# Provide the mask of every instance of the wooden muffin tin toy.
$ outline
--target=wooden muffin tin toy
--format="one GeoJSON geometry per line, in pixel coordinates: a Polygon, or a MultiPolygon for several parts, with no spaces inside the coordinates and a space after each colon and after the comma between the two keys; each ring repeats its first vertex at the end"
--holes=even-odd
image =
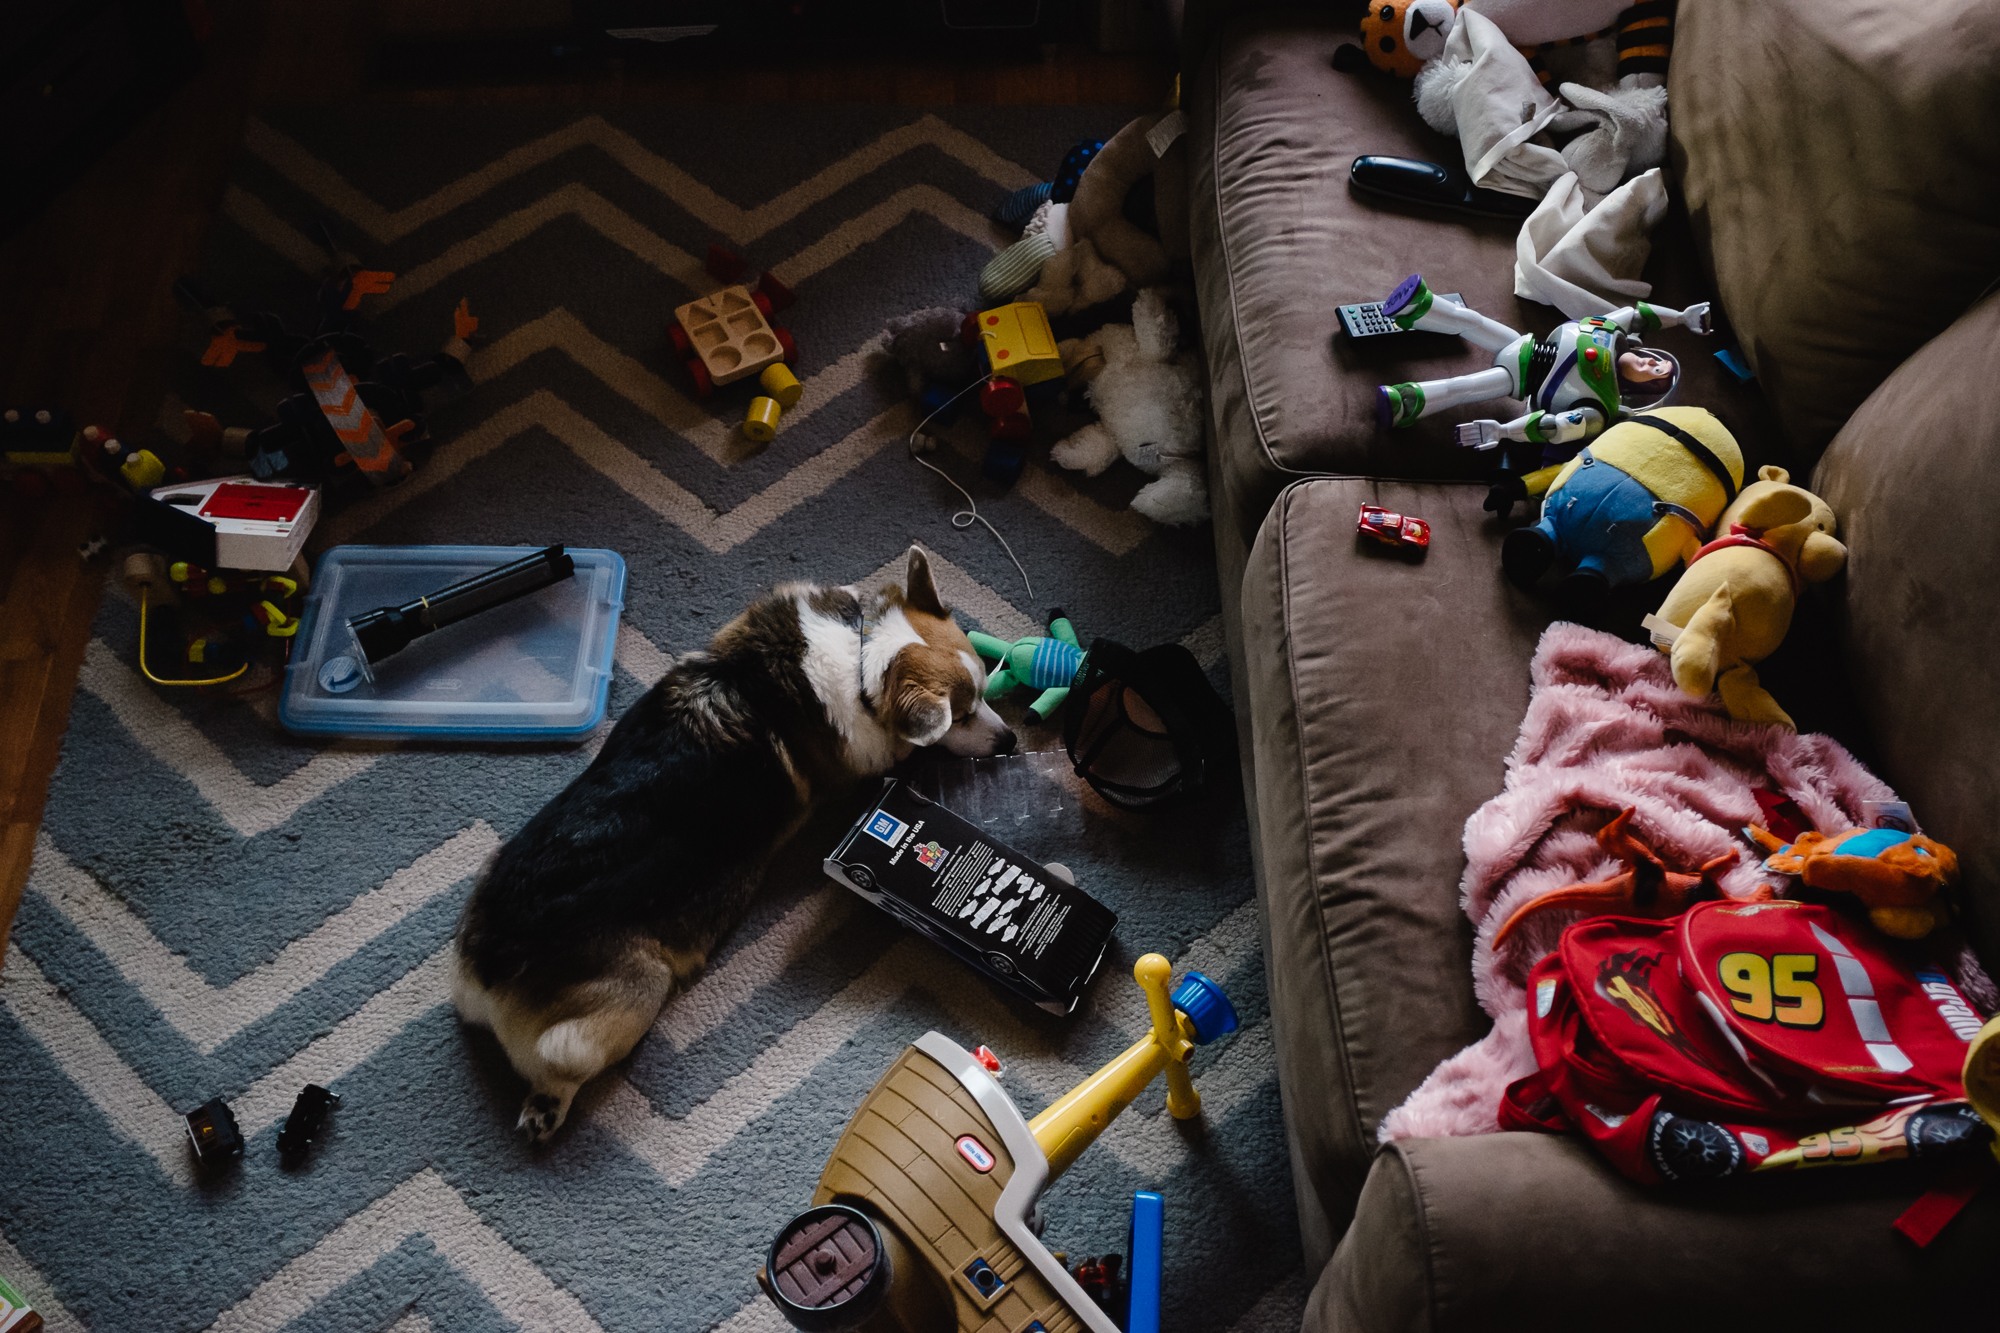
{"type": "MultiPolygon", "coordinates": [[[[795,298],[788,288],[767,271],[753,290],[739,283],[676,307],[668,335],[675,351],[685,361],[698,397],[707,398],[718,388],[756,375],[764,393],[753,399],[742,426],[745,435],[760,442],[772,439],[782,412],[796,404],[803,389],[788,368],[797,360],[798,348],[789,331],[770,323],[769,317],[793,304],[795,298]]],[[[742,260],[718,247],[711,247],[707,265],[711,274],[726,282],[740,275],[744,267],[742,260]]]]}

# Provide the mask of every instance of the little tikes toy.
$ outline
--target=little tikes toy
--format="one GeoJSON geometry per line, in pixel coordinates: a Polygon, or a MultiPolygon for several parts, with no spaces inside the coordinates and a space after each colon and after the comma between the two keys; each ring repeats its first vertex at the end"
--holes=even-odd
{"type": "Polygon", "coordinates": [[[998,664],[989,674],[984,697],[992,701],[1021,686],[1042,692],[1026,712],[1031,721],[1041,722],[1056,715],[1068,695],[1070,685],[1081,668],[1085,653],[1073,625],[1059,608],[1049,612],[1050,637],[1028,637],[1011,644],[975,630],[967,633],[981,659],[990,659],[998,664]]]}
{"type": "Polygon", "coordinates": [[[1365,504],[1360,507],[1357,525],[1358,533],[1393,547],[1426,549],[1430,540],[1430,527],[1424,520],[1394,513],[1376,505],[1365,504]]]}
{"type": "Polygon", "coordinates": [[[1726,533],[1698,549],[1655,615],[1645,619],[1655,644],[1670,652],[1675,680],[1688,693],[1702,698],[1717,690],[1731,718],[1793,727],[1793,721],[1761,685],[1753,665],[1773,653],[1786,635],[1802,585],[1830,580],[1845,565],[1846,549],[1833,535],[1837,519],[1825,501],[1790,482],[1786,469],[1766,465],[1720,516],[1716,530],[1726,533]]]}
{"type": "Polygon", "coordinates": [[[1192,1049],[1236,1029],[1237,1016],[1218,985],[1193,971],[1168,998],[1169,962],[1149,953],[1133,969],[1148,999],[1153,1029],[1139,1041],[1032,1119],[1025,1118],[996,1079],[1000,1061],[969,1052],[936,1031],[922,1036],[882,1076],[851,1119],[819,1181],[813,1207],[787,1223],[772,1243],[758,1281],[791,1325],[811,1333],[864,1327],[875,1333],[1048,1329],[1119,1333],[1118,1326],[1065,1269],[1036,1233],[1040,1195],[1163,1070],[1168,1079],[1167,1108],[1177,1120],[1198,1116],[1201,1102],[1185,1067],[1192,1049]]]}
{"type": "Polygon", "coordinates": [[[1544,462],[1558,462],[1574,454],[1576,446],[1634,412],[1666,404],[1678,386],[1681,366],[1669,353],[1637,346],[1633,331],[1682,326],[1703,337],[1710,331],[1708,302],[1676,310],[1644,303],[1560,325],[1544,340],[1520,333],[1455,302],[1438,300],[1418,273],[1407,279],[1381,302],[1382,313],[1402,329],[1457,334],[1496,354],[1492,368],[1443,380],[1378,386],[1377,415],[1382,427],[1403,427],[1450,407],[1502,398],[1526,400],[1531,412],[1508,423],[1480,419],[1456,427],[1458,444],[1485,451],[1505,441],[1543,446],[1544,462]]]}
{"type": "Polygon", "coordinates": [[[1713,414],[1699,408],[1669,407],[1632,415],[1612,426],[1560,469],[1544,469],[1526,479],[1530,490],[1547,485],[1539,523],[1509,531],[1502,545],[1503,571],[1516,586],[1528,591],[1552,567],[1565,571],[1556,593],[1560,603],[1580,615],[1594,609],[1613,587],[1649,581],[1692,558],[1711,535],[1712,526],[1738,493],[1744,469],[1741,451],[1732,435],[1713,414]]]}
{"type": "Polygon", "coordinates": [[[1937,925],[1942,913],[1931,903],[1941,889],[1957,881],[1958,863],[1952,850],[1921,834],[1893,828],[1852,829],[1832,835],[1808,831],[1789,844],[1753,825],[1744,832],[1768,853],[1764,865],[1773,871],[1797,875],[1810,887],[1853,894],[1868,909],[1870,921],[1885,934],[1901,939],[1922,939],[1937,925]]]}
{"type": "MultiPolygon", "coordinates": [[[[1628,869],[1606,880],[1580,883],[1543,894],[1518,908],[1495,932],[1491,947],[1497,952],[1525,919],[1547,910],[1577,911],[1592,915],[1609,914],[1663,918],[1679,914],[1699,899],[1725,897],[1716,876],[1738,861],[1734,851],[1707,861],[1691,872],[1671,870],[1648,845],[1628,829],[1635,807],[1627,807],[1598,832],[1597,841],[1606,854],[1627,861],[1628,869]]],[[[1774,895],[1762,885],[1751,901],[1767,901],[1774,895]]]]}

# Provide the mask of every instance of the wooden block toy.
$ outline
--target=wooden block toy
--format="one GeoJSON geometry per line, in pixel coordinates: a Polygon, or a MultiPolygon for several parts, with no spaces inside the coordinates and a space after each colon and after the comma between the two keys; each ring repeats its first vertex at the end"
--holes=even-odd
{"type": "Polygon", "coordinates": [[[674,315],[685,336],[691,358],[699,360],[713,386],[725,385],[753,375],[784,359],[783,347],[763,312],[746,287],[735,285],[678,307],[674,315]]]}
{"type": "Polygon", "coordinates": [[[1009,378],[1024,386],[1060,376],[1065,373],[1047,315],[1039,303],[1019,302],[978,313],[976,340],[982,346],[992,374],[1009,378]]]}
{"type": "Polygon", "coordinates": [[[783,412],[795,406],[802,395],[802,386],[786,365],[779,363],[765,368],[759,376],[759,384],[766,392],[752,399],[741,428],[745,436],[760,443],[767,442],[774,437],[783,412]]]}

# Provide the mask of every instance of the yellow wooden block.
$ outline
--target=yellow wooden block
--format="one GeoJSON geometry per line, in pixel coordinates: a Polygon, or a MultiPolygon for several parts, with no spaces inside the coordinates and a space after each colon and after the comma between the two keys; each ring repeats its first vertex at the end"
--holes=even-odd
{"type": "Polygon", "coordinates": [[[774,438],[783,408],[771,397],[759,396],[752,399],[741,427],[742,433],[753,441],[766,442],[774,438]]]}
{"type": "Polygon", "coordinates": [[[978,315],[978,330],[991,372],[1027,385],[1064,375],[1064,369],[1046,313],[1037,302],[1017,302],[982,312],[978,315]]]}
{"type": "Polygon", "coordinates": [[[759,382],[769,396],[775,400],[786,411],[796,406],[802,394],[802,386],[790,369],[781,362],[767,367],[760,373],[759,382]]]}
{"type": "Polygon", "coordinates": [[[735,285],[676,308],[675,316],[687,335],[694,353],[701,361],[717,387],[757,374],[770,365],[782,362],[784,354],[778,338],[746,287],[735,285]]]}

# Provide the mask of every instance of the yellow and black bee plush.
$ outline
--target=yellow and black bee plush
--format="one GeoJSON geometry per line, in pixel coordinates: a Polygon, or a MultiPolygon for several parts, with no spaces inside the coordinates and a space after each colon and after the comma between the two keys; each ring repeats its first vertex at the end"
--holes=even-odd
{"type": "Polygon", "coordinates": [[[1408,79],[1414,78],[1425,62],[1409,51],[1405,39],[1406,15],[1416,0],[1375,0],[1367,8],[1359,24],[1361,43],[1359,47],[1344,44],[1336,50],[1333,60],[1335,68],[1347,73],[1358,70],[1362,60],[1393,76],[1408,79]]]}

